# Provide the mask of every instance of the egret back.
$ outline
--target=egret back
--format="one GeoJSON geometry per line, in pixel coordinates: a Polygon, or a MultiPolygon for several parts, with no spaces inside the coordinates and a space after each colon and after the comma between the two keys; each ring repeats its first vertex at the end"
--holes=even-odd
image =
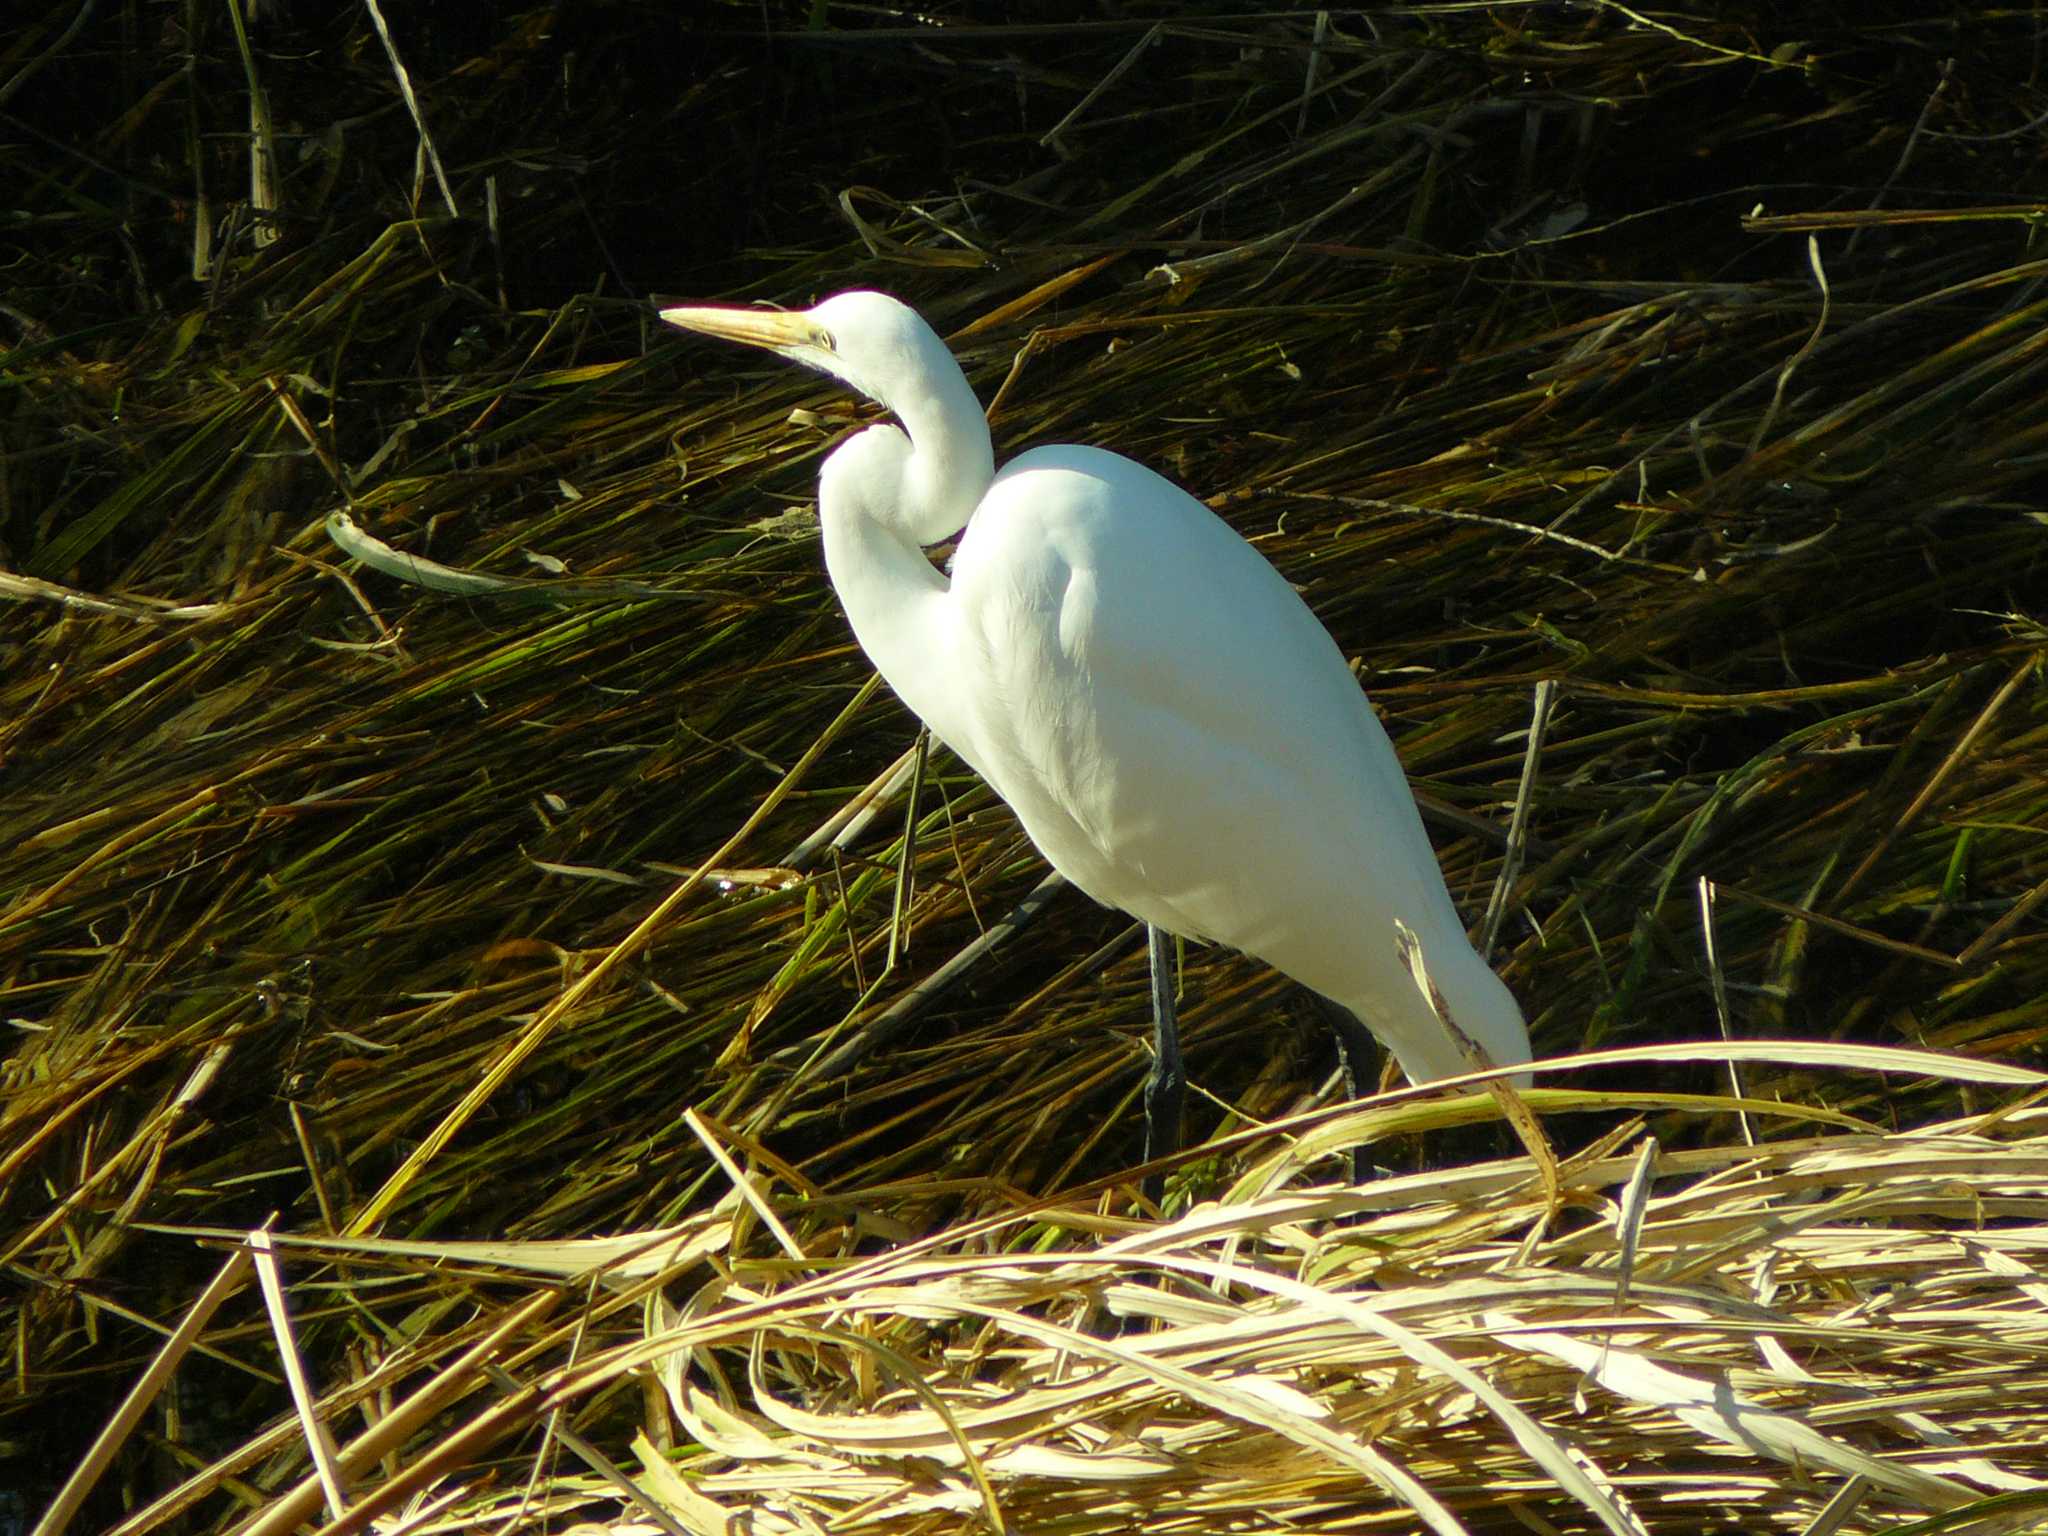
{"type": "Polygon", "coordinates": [[[1502,1065],[1529,1059],[1527,1032],[1512,996],[1470,948],[1393,748],[1328,633],[1267,560],[1191,496],[1134,462],[1098,449],[1062,447],[1031,450],[1000,470],[960,543],[939,639],[956,682],[928,722],[1008,800],[1047,860],[1094,898],[1182,935],[1214,939],[1254,955],[1359,1014],[1418,1081],[1466,1070],[1396,955],[1394,919],[1411,927],[1456,1020],[1502,1065]]]}

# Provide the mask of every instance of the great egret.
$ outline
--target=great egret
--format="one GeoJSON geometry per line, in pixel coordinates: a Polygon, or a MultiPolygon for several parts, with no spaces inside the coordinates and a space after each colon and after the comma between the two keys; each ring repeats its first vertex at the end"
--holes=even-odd
{"type": "Polygon", "coordinates": [[[911,709],[1006,800],[1049,863],[1088,895],[1150,924],[1157,1049],[1147,1092],[1149,1156],[1178,1137],[1179,1062],[1161,932],[1220,941],[1263,960],[1359,1017],[1417,1083],[1470,1069],[1396,953],[1396,919],[1409,926],[1453,1020],[1500,1066],[1529,1060],[1529,1035],[1514,997],[1469,945],[1391,744],[1329,634],[1275,568],[1207,508],[1161,476],[1111,451],[1067,445],[1032,448],[995,471],[990,435],[976,396],[943,341],[911,308],[878,292],[844,292],[800,313],[714,307],[663,308],[668,324],[765,349],[838,378],[897,417],[854,434],[823,462],[818,498],[827,570],[864,652],[911,709]],[[947,580],[922,548],[962,532],[947,580]]]}

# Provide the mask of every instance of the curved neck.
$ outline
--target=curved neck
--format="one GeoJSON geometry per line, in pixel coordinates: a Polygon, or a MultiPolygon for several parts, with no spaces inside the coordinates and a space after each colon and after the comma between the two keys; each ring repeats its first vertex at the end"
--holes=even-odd
{"type": "Polygon", "coordinates": [[[987,490],[994,473],[992,445],[984,414],[962,370],[936,335],[927,331],[928,345],[909,386],[891,391],[879,401],[895,414],[908,435],[912,449],[904,466],[902,502],[895,511],[902,528],[920,544],[931,544],[952,536],[964,527],[987,490]]]}
{"type": "Polygon", "coordinates": [[[960,696],[949,580],[932,566],[923,549],[963,530],[993,481],[993,451],[987,424],[973,390],[943,341],[921,319],[897,306],[893,328],[873,346],[848,352],[862,362],[840,376],[893,413],[902,426],[880,425],[856,433],[828,456],[820,472],[819,507],[828,571],[861,646],[896,693],[945,742],[978,768],[971,740],[971,703],[960,696]]]}
{"type": "Polygon", "coordinates": [[[861,505],[838,503],[828,485],[819,505],[827,571],[861,648],[892,689],[948,745],[960,752],[965,734],[958,699],[945,688],[940,673],[949,642],[944,632],[950,583],[903,530],[877,518],[861,505]]]}

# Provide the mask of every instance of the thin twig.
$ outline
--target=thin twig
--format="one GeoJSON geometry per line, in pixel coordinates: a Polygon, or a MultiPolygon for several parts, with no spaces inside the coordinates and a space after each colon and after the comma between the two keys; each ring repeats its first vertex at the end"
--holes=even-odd
{"type": "Polygon", "coordinates": [[[1478,949],[1482,959],[1490,960],[1526,851],[1534,785],[1556,693],[1555,680],[1546,679],[1536,684],[1521,773],[1501,865],[1484,917],[1478,949]]]}

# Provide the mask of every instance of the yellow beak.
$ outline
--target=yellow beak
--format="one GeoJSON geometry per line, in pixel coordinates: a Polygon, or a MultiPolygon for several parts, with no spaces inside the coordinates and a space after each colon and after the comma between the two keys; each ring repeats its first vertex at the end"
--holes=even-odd
{"type": "Polygon", "coordinates": [[[722,339],[788,354],[805,348],[830,350],[830,338],[806,313],[705,306],[667,308],[658,312],[661,320],[677,327],[722,339]]]}

